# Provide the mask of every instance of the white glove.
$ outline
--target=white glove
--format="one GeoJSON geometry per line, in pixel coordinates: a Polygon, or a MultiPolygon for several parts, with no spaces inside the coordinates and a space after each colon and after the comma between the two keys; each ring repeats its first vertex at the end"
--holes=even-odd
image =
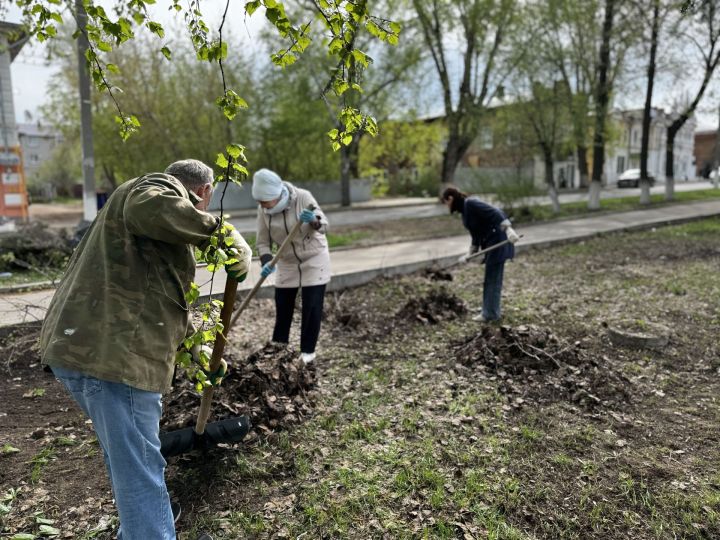
{"type": "Polygon", "coordinates": [[[509,219],[505,218],[500,224],[500,227],[502,231],[504,231],[509,228],[511,227],[511,223],[509,219]]]}
{"type": "Polygon", "coordinates": [[[469,249],[467,254],[463,255],[458,259],[458,263],[464,263],[468,262],[468,261],[472,255],[476,253],[478,250],[477,246],[471,245],[469,249]]]}
{"type": "Polygon", "coordinates": [[[226,266],[227,273],[232,277],[241,281],[245,279],[249,269],[252,257],[252,251],[250,247],[242,236],[237,230],[233,229],[227,237],[233,241],[230,247],[226,245],[229,249],[231,257],[239,259],[236,263],[226,266]]]}
{"type": "Polygon", "coordinates": [[[518,235],[514,230],[512,227],[507,227],[505,230],[507,236],[510,243],[514,244],[519,241],[520,237],[518,235]]]}

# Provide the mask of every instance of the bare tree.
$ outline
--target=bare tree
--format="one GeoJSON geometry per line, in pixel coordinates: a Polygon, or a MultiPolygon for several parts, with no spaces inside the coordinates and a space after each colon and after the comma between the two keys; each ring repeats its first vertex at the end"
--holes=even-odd
{"type": "Polygon", "coordinates": [[[512,29],[515,18],[516,0],[501,0],[493,2],[482,0],[413,0],[426,45],[429,50],[441,84],[448,136],[444,151],[441,178],[443,183],[452,182],[458,164],[480,130],[481,118],[493,98],[501,92],[503,81],[510,69],[505,59],[504,45],[507,35],[512,29]],[[452,75],[454,66],[448,42],[451,38],[457,38],[462,57],[461,72],[457,92],[452,91],[456,82],[452,75]],[[459,25],[459,32],[453,31],[459,25]]]}
{"type": "Polygon", "coordinates": [[[608,76],[611,69],[611,53],[610,49],[615,11],[615,0],[606,0],[598,67],[598,77],[595,95],[595,127],[593,141],[593,160],[592,177],[588,205],[589,209],[600,209],[600,193],[603,177],[605,151],[607,114],[612,86],[612,81],[608,76]]]}
{"type": "Polygon", "coordinates": [[[687,1],[682,9],[688,23],[682,33],[697,49],[703,62],[703,76],[702,81],[694,97],[681,111],[667,128],[665,169],[666,179],[666,200],[674,200],[674,147],[676,136],[688,119],[693,115],[707,88],[720,59],[720,6],[713,0],[696,2],[687,1]]]}
{"type": "Polygon", "coordinates": [[[656,64],[656,59],[661,21],[660,10],[660,0],[652,0],[652,15],[650,45],[650,49],[647,73],[647,83],[645,101],[643,113],[640,161],[640,186],[641,190],[640,203],[645,205],[651,203],[650,194],[650,184],[647,164],[648,160],[653,90],[655,78],[656,64]]]}

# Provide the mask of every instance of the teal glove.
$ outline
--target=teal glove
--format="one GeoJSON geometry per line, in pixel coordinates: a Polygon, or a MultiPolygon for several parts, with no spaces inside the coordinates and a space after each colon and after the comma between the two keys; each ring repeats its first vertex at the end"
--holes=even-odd
{"type": "Polygon", "coordinates": [[[265,278],[267,277],[276,270],[276,266],[270,266],[270,263],[265,263],[262,267],[260,272],[262,277],[265,278]]]}
{"type": "Polygon", "coordinates": [[[316,220],[316,217],[313,211],[309,209],[304,209],[300,214],[300,221],[304,223],[310,223],[316,220]]]}

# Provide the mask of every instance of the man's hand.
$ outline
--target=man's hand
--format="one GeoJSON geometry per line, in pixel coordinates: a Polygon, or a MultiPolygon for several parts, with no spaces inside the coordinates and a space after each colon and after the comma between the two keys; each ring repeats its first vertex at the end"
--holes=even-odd
{"type": "Polygon", "coordinates": [[[250,247],[242,236],[237,230],[233,229],[227,236],[225,240],[225,245],[229,248],[231,259],[236,259],[236,262],[225,265],[225,269],[229,277],[241,282],[246,278],[252,258],[252,251],[250,247]],[[231,245],[227,242],[231,240],[231,245]]]}
{"type": "Polygon", "coordinates": [[[218,387],[221,383],[227,373],[227,362],[223,359],[221,359],[219,368],[211,373],[206,372],[207,378],[211,385],[211,386],[218,387]]]}
{"type": "Polygon", "coordinates": [[[261,271],[261,275],[263,278],[267,278],[271,273],[275,272],[276,268],[275,266],[270,266],[270,263],[267,263],[262,266],[261,271]]]}
{"type": "Polygon", "coordinates": [[[508,227],[505,231],[509,241],[512,245],[518,242],[520,238],[518,234],[516,233],[512,227],[508,227]]]}
{"type": "MultiPolygon", "coordinates": [[[[191,352],[194,361],[197,365],[202,366],[204,365],[203,359],[204,361],[209,363],[213,352],[212,348],[207,345],[200,346],[194,346],[191,352]]],[[[220,360],[220,365],[217,370],[210,372],[203,369],[210,384],[215,387],[219,386],[227,372],[227,362],[223,359],[220,360]]]]}
{"type": "Polygon", "coordinates": [[[311,223],[315,221],[316,220],[316,216],[312,210],[308,209],[304,209],[300,214],[300,221],[304,223],[311,223]]]}

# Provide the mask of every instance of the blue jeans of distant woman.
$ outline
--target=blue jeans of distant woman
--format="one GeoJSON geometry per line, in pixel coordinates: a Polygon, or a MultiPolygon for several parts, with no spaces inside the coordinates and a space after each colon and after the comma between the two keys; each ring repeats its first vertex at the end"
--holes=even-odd
{"type": "Polygon", "coordinates": [[[505,261],[497,263],[486,264],[483,289],[482,315],[484,319],[490,321],[499,320],[501,316],[501,297],[503,282],[503,278],[505,261]]]}
{"type": "Polygon", "coordinates": [[[170,501],[164,478],[166,462],[160,452],[159,425],[161,414],[161,394],[142,390],[123,384],[97,379],[72,370],[51,366],[54,375],[69,391],[85,413],[91,420],[104,456],[120,518],[119,540],[172,540],[176,538],[170,501]]]}

